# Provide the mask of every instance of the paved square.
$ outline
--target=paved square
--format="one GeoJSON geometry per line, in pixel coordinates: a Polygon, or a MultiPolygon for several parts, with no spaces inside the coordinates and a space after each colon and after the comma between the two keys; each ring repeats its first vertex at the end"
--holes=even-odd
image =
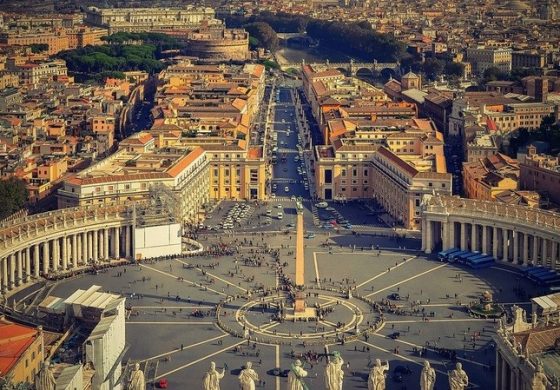
{"type": "MultiPolygon", "coordinates": [[[[129,313],[127,324],[128,359],[157,365],[155,379],[167,378],[171,388],[201,388],[203,375],[212,360],[221,368],[226,368],[226,375],[222,382],[222,389],[236,389],[238,385],[236,374],[246,361],[251,361],[264,383],[264,388],[279,389],[285,387],[286,377],[276,376],[274,369],[287,370],[296,356],[303,359],[309,375],[307,381],[310,389],[323,389],[324,354],[339,350],[345,362],[345,389],[366,389],[369,369],[376,358],[389,361],[391,369],[387,379],[387,389],[417,388],[422,361],[427,358],[437,371],[437,388],[447,388],[446,372],[454,365],[454,359],[462,362],[475,388],[493,388],[495,352],[491,340],[495,325],[494,321],[469,317],[465,305],[478,300],[484,290],[492,291],[495,300],[508,306],[518,301],[511,282],[516,276],[498,267],[475,271],[428,258],[418,252],[385,248],[392,245],[389,240],[368,236],[343,236],[320,234],[306,242],[305,266],[307,305],[319,307],[323,316],[318,321],[296,322],[280,320],[278,314],[285,296],[280,269],[287,278],[293,278],[295,236],[287,234],[264,235],[253,233],[246,236],[229,237],[210,235],[201,241],[206,245],[219,241],[239,250],[233,256],[199,257],[167,260],[112,269],[108,272],[60,282],[52,293],[65,298],[76,289],[96,284],[126,296],[129,313]],[[399,366],[411,374],[397,375],[394,369],[399,366]],[[279,250],[279,264],[275,261],[271,250],[279,250]],[[391,294],[400,294],[401,300],[389,300],[391,294]],[[388,336],[397,332],[400,336],[394,340],[388,336]],[[327,240],[334,244],[329,247],[322,245],[327,240]],[[349,288],[353,297],[346,298],[349,288]],[[376,301],[373,307],[368,300],[376,301]]],[[[516,283],[530,292],[532,288],[525,280],[516,283]]],[[[518,302],[527,307],[528,302],[518,302]]]]}

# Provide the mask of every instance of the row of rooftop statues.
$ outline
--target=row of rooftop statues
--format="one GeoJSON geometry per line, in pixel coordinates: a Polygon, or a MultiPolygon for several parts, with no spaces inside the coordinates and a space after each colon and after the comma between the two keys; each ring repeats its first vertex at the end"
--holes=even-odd
{"type": "MultiPolygon", "coordinates": [[[[343,368],[344,362],[339,352],[335,351],[325,369],[324,376],[326,390],[342,390],[344,374],[343,368]]],[[[386,373],[389,369],[389,362],[382,363],[380,359],[376,359],[375,365],[371,368],[368,379],[368,390],[385,390],[386,373]]],[[[296,360],[291,366],[288,376],[288,390],[310,390],[304,380],[308,374],[300,360],[296,360]]],[[[48,361],[44,363],[35,380],[35,386],[37,390],[54,390],[56,385],[54,377],[48,361]]],[[[241,390],[255,390],[259,377],[258,373],[252,368],[252,362],[247,362],[238,377],[241,390]]],[[[467,388],[469,381],[467,374],[462,368],[461,363],[457,363],[455,369],[448,372],[450,390],[463,390],[467,388]]],[[[225,375],[225,368],[220,373],[216,368],[216,364],[211,362],[210,367],[203,377],[203,390],[220,390],[220,381],[225,375]]],[[[136,363],[128,378],[126,390],[146,390],[146,385],[144,374],[140,369],[140,365],[136,363]]],[[[433,390],[436,380],[436,373],[428,361],[424,361],[424,365],[420,377],[420,390],[433,390]]],[[[532,390],[547,390],[547,381],[540,361],[532,385],[532,390]]]]}

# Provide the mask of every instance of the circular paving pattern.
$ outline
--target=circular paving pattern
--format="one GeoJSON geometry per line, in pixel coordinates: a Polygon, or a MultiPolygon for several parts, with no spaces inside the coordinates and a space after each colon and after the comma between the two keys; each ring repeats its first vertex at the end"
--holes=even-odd
{"type": "MultiPolygon", "coordinates": [[[[291,276],[296,272],[293,257],[293,235],[262,236],[254,234],[238,237],[215,237],[201,241],[206,247],[213,242],[247,238],[252,244],[242,245],[235,256],[204,256],[124,266],[94,275],[89,274],[61,281],[53,287],[51,294],[64,299],[77,290],[99,284],[104,290],[121,294],[127,298],[126,342],[130,347],[124,361],[139,361],[142,366],[157,367],[150,379],[167,378],[170,388],[201,388],[201,378],[212,360],[227,372],[220,385],[224,389],[237,389],[239,369],[249,360],[265,383],[264,389],[280,390],[286,388],[286,377],[274,375],[288,369],[295,358],[303,359],[309,375],[306,382],[310,389],[324,389],[323,374],[327,355],[339,350],[346,364],[344,390],[367,389],[367,375],[375,359],[388,360],[391,368],[387,380],[387,389],[418,388],[418,379],[425,358],[437,371],[437,387],[446,388],[448,371],[457,360],[462,362],[475,388],[493,388],[495,356],[493,348],[494,320],[469,316],[468,307],[488,289],[495,301],[508,309],[513,303],[529,309],[530,305],[527,295],[536,293],[531,284],[509,269],[495,268],[474,271],[455,264],[441,263],[416,252],[399,250],[392,241],[378,237],[330,234],[333,249],[329,252],[321,245],[328,236],[319,234],[314,239],[306,240],[305,258],[306,306],[323,310],[320,320],[290,320],[277,315],[283,301],[287,315],[292,304],[277,277],[277,264],[261,245],[278,250],[284,275],[291,276]],[[411,374],[393,377],[393,371],[399,367],[409,368],[411,374]],[[383,250],[370,250],[378,244],[383,250]],[[348,298],[346,293],[350,288],[353,297],[348,298]],[[257,257],[258,263],[245,260],[257,257]],[[518,293],[520,289],[527,291],[523,296],[518,293]]],[[[28,291],[22,291],[17,299],[30,305],[35,297],[28,291]]],[[[418,244],[407,242],[408,249],[418,244]]]]}

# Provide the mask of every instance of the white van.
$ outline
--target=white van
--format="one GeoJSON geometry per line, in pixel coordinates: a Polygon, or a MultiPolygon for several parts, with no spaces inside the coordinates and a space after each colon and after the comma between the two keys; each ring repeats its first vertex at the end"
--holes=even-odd
{"type": "Polygon", "coordinates": [[[278,212],[277,215],[277,219],[282,220],[283,218],[283,212],[278,212]]]}

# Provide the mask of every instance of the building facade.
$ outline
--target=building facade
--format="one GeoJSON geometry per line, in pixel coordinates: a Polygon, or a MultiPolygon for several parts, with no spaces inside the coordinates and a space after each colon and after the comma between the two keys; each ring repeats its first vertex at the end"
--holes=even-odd
{"type": "Polygon", "coordinates": [[[520,161],[520,170],[519,185],[520,189],[536,191],[542,196],[557,205],[560,205],[560,164],[558,157],[546,155],[540,155],[536,153],[536,147],[530,146],[524,160],[520,161]]]}
{"type": "Polygon", "coordinates": [[[494,67],[504,72],[510,72],[512,68],[512,49],[503,47],[469,47],[466,52],[467,56],[467,60],[473,65],[473,71],[479,74],[483,74],[486,69],[494,67]]]}

